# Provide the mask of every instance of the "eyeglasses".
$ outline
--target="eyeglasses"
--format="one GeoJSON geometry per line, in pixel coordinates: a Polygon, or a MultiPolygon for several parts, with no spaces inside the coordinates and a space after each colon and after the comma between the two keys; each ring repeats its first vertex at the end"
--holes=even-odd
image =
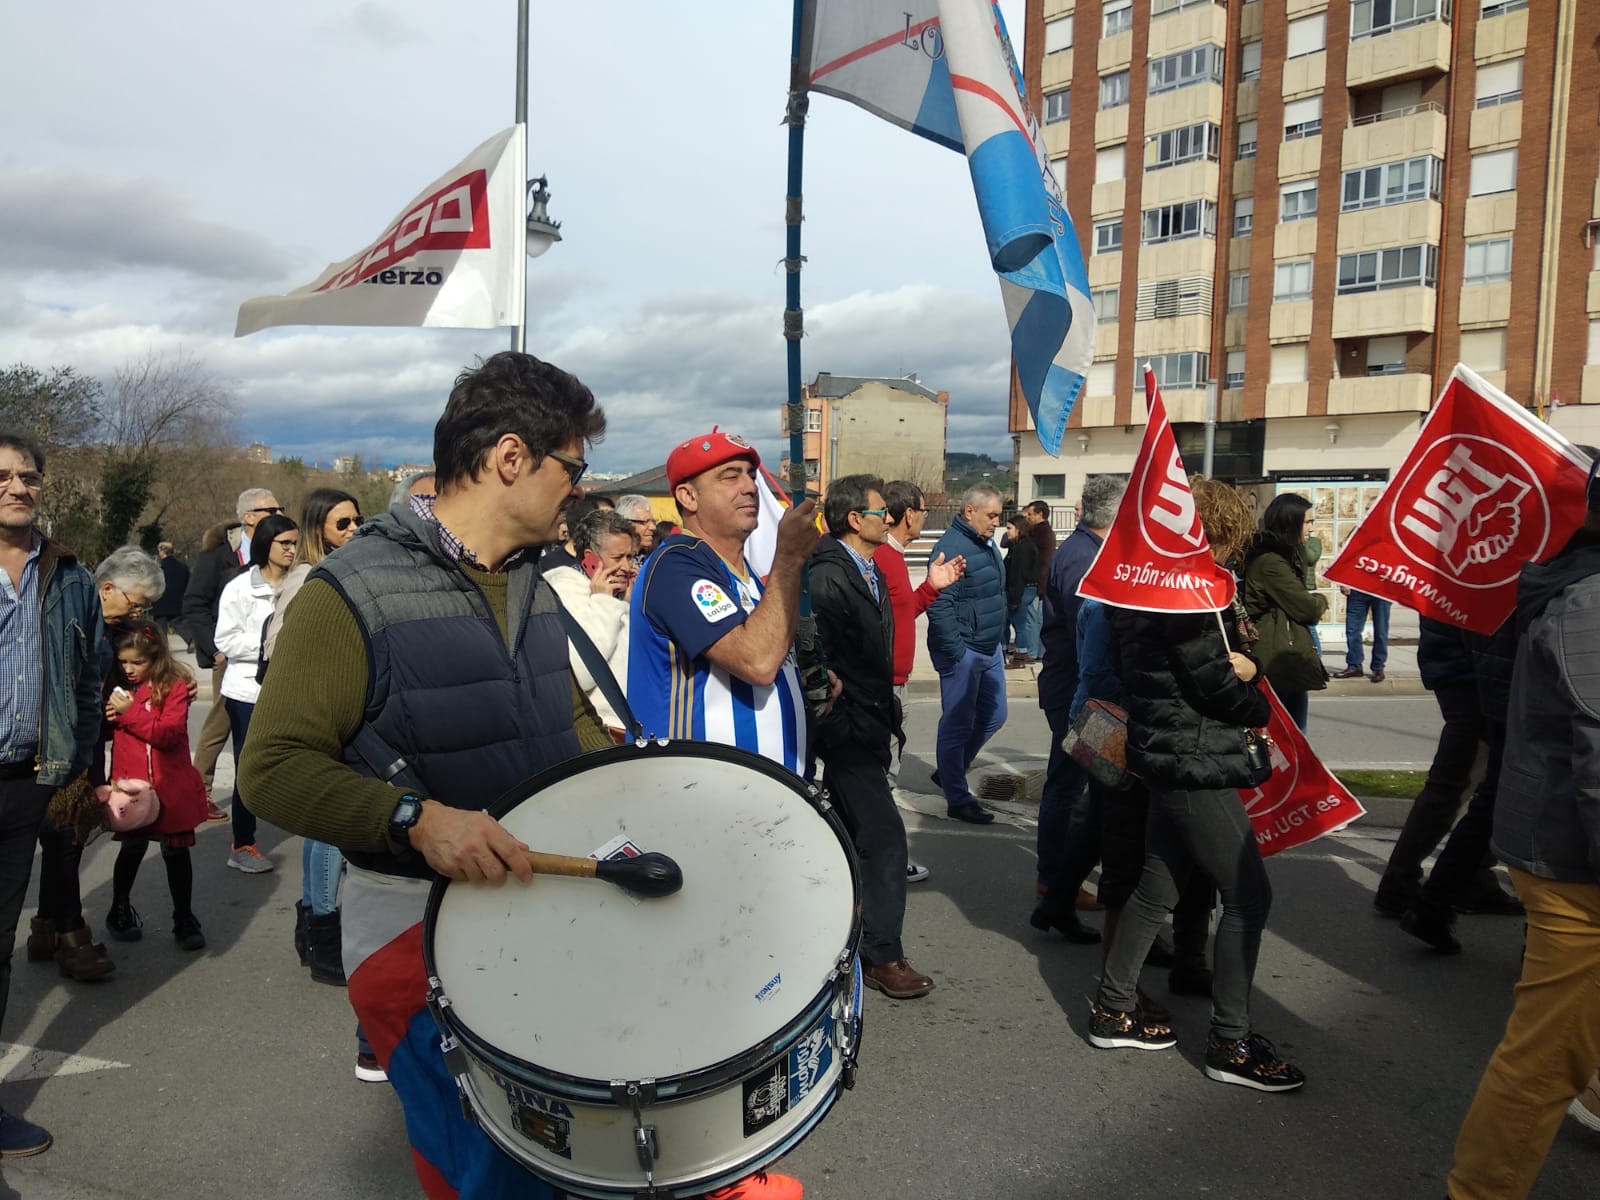
{"type": "Polygon", "coordinates": [[[30,471],[15,472],[3,469],[0,473],[0,492],[9,487],[13,480],[20,481],[25,488],[31,491],[39,490],[42,486],[43,480],[42,472],[30,471]]]}
{"type": "Polygon", "coordinates": [[[282,515],[286,510],[280,506],[272,506],[270,507],[259,507],[250,509],[245,511],[252,513],[274,515],[282,515]]]}
{"type": "Polygon", "coordinates": [[[146,610],[147,606],[136,602],[119,586],[111,584],[128,606],[128,615],[135,617],[142,615],[146,610]]]}
{"type": "Polygon", "coordinates": [[[632,524],[636,526],[653,528],[655,523],[653,518],[635,518],[629,519],[632,524]]]}
{"type": "Polygon", "coordinates": [[[886,515],[886,508],[879,508],[856,510],[855,511],[864,516],[875,516],[882,517],[886,515]]]}
{"type": "Polygon", "coordinates": [[[290,539],[274,539],[273,546],[282,549],[293,550],[297,548],[299,539],[297,537],[290,539]]]}
{"type": "Polygon", "coordinates": [[[334,523],[335,527],[338,532],[343,532],[353,525],[359,528],[365,519],[359,515],[352,517],[343,517],[336,519],[334,523]]]}
{"type": "Polygon", "coordinates": [[[570,456],[561,452],[552,450],[548,452],[548,456],[556,461],[564,467],[569,476],[571,486],[576,487],[587,470],[588,465],[584,460],[570,456]]]}

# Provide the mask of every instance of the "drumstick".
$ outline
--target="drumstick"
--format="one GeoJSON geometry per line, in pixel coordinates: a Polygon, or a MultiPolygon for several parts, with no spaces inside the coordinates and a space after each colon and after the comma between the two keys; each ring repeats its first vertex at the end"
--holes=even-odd
{"type": "Polygon", "coordinates": [[[634,894],[645,897],[663,897],[681,890],[683,880],[681,870],[676,862],[666,855],[652,852],[632,858],[599,861],[583,857],[554,854],[530,850],[526,852],[527,861],[535,873],[600,879],[612,883],[634,894]]]}

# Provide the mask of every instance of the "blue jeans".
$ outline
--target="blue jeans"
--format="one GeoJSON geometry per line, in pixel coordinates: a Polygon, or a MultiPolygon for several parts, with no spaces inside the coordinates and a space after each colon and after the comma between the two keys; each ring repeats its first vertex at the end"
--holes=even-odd
{"type": "Polygon", "coordinates": [[[930,654],[939,674],[942,711],[936,738],[936,759],[943,792],[949,808],[977,802],[966,780],[967,771],[983,746],[1004,723],[1007,711],[1004,675],[1004,646],[998,646],[986,655],[967,648],[960,659],[952,661],[936,651],[930,654]]]}
{"type": "Polygon", "coordinates": [[[1034,586],[1024,588],[1018,607],[1011,612],[1014,652],[1039,659],[1044,656],[1040,637],[1042,624],[1042,603],[1034,586]]]}
{"type": "Polygon", "coordinates": [[[235,766],[235,781],[231,800],[233,847],[241,847],[255,844],[257,835],[257,819],[242,800],[238,785],[238,765],[240,761],[254,707],[252,703],[224,697],[232,732],[233,753],[235,766]]]}
{"type": "Polygon", "coordinates": [[[309,907],[313,915],[322,916],[330,915],[338,910],[339,887],[344,865],[343,854],[333,846],[307,838],[303,840],[302,859],[303,886],[302,902],[309,907]]]}
{"type": "Polygon", "coordinates": [[[1387,660],[1389,620],[1392,602],[1352,589],[1348,597],[1345,625],[1347,648],[1347,667],[1358,670],[1363,668],[1363,653],[1362,634],[1368,612],[1372,615],[1373,629],[1372,670],[1383,671],[1387,660]]]}
{"type": "Polygon", "coordinates": [[[1296,725],[1303,733],[1306,729],[1308,724],[1309,710],[1309,692],[1284,692],[1279,694],[1279,698],[1285,709],[1296,725]]]}
{"type": "Polygon", "coordinates": [[[1037,881],[1048,888],[1057,884],[1067,858],[1067,850],[1075,836],[1082,836],[1087,807],[1084,796],[1087,778],[1082,768],[1060,746],[1070,724],[1067,708],[1046,708],[1045,715],[1050,732],[1050,746],[1046,776],[1040,799],[1037,836],[1037,881]]]}

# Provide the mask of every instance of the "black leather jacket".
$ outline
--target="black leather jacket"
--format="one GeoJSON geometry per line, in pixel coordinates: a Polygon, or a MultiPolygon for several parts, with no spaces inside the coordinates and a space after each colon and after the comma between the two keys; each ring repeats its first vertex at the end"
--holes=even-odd
{"type": "Polygon", "coordinates": [[[819,719],[815,728],[817,753],[825,758],[832,748],[855,746],[880,755],[887,766],[891,738],[900,736],[901,720],[893,683],[894,614],[880,575],[878,600],[874,600],[865,578],[845,547],[833,536],[824,536],[810,562],[810,589],[819,637],[828,667],[840,678],[843,689],[831,712],[819,719]]]}

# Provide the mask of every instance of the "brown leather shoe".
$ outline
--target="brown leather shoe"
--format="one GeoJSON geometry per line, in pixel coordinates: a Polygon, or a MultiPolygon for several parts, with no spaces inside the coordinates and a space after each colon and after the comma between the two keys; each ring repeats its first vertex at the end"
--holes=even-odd
{"type": "Polygon", "coordinates": [[[1075,904],[1076,910],[1093,912],[1104,911],[1104,905],[1100,902],[1096,893],[1080,887],[1076,897],[1075,904]]]}
{"type": "Polygon", "coordinates": [[[891,963],[864,967],[863,977],[866,985],[893,999],[909,999],[924,996],[934,988],[934,981],[929,977],[918,973],[907,960],[903,959],[891,963]]]}
{"type": "Polygon", "coordinates": [[[53,922],[47,919],[35,917],[31,919],[30,932],[26,942],[26,952],[28,960],[34,962],[50,961],[55,958],[58,938],[53,922]]]}
{"type": "Polygon", "coordinates": [[[101,979],[115,970],[115,964],[109,957],[103,944],[94,943],[90,930],[86,927],[60,935],[56,955],[61,974],[68,979],[83,982],[101,979]]]}
{"type": "Polygon", "coordinates": [[[1365,674],[1364,668],[1356,667],[1347,667],[1341,670],[1331,673],[1329,678],[1336,680],[1342,680],[1363,678],[1365,674]]]}

